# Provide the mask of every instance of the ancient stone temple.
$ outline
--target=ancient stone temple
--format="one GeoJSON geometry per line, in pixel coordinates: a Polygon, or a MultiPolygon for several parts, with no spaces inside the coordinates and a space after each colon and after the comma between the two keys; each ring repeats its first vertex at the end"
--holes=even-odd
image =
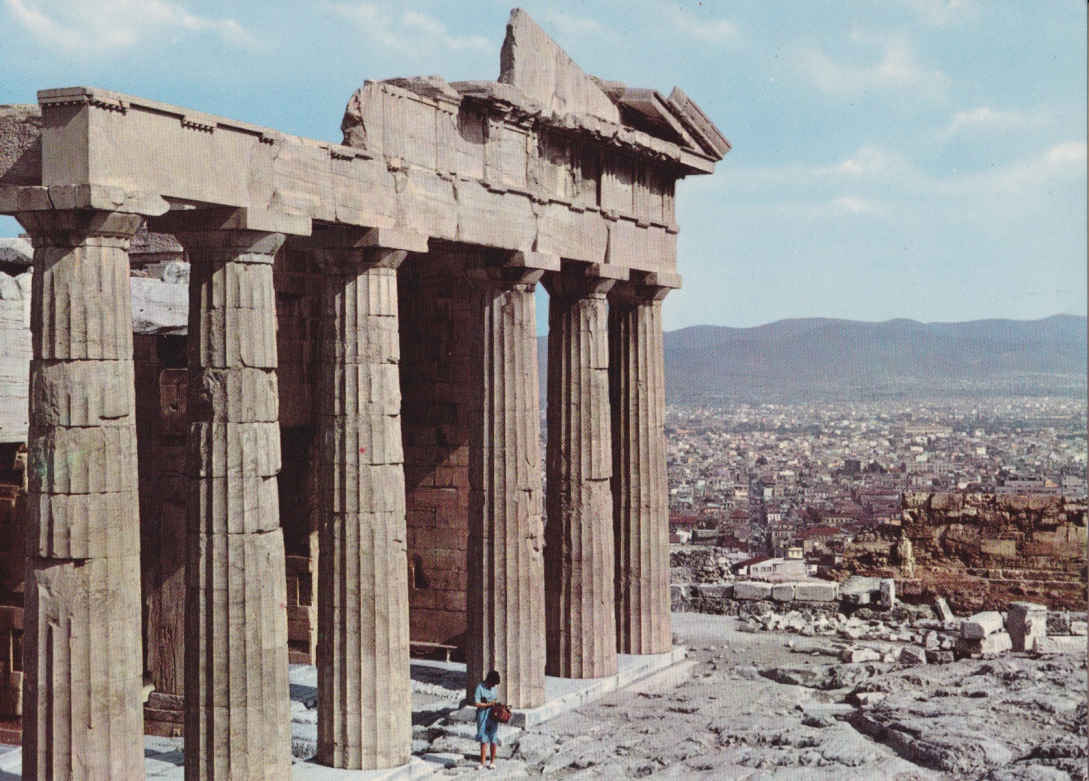
{"type": "Polygon", "coordinates": [[[145,683],[181,710],[188,778],[287,778],[289,760],[288,658],[318,665],[318,761],[342,768],[383,768],[408,762],[411,739],[409,655],[411,643],[449,644],[464,654],[471,682],[493,667],[504,673],[504,698],[518,709],[542,704],[546,675],[592,679],[617,672],[617,654],[659,654],[671,650],[661,301],[678,285],[674,193],[678,178],[712,172],[730,144],[679,88],[666,95],[588,76],[522,11],[509,21],[498,81],[447,83],[436,77],[368,82],[348,100],[341,144],[314,141],[145,99],[87,87],[42,90],[37,109],[0,117],[23,128],[0,157],[0,213],[15,215],[33,241],[33,267],[21,665],[24,774],[28,777],[131,778],[141,775],[145,683]],[[133,338],[131,240],[145,226],[189,263],[187,327],[133,338]],[[543,453],[535,306],[538,283],[548,291],[547,448],[543,453]]]}

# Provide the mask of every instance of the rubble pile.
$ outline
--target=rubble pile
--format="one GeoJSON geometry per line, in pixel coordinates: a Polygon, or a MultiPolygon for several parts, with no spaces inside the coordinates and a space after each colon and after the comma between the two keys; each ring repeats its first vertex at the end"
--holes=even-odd
{"type": "MultiPolygon", "coordinates": [[[[1084,633],[1084,614],[1051,619],[1046,607],[1033,603],[1012,603],[1008,612],[985,611],[963,619],[955,618],[943,601],[936,608],[898,604],[887,610],[860,608],[849,613],[831,609],[827,606],[806,606],[796,603],[787,611],[767,600],[743,604],[737,611],[739,630],[745,632],[785,632],[807,637],[824,637],[846,642],[835,647],[841,660],[848,663],[881,662],[906,666],[952,662],[957,659],[994,657],[1011,651],[1028,652],[1038,655],[1085,652],[1087,639],[1084,633]],[[1081,634],[1048,635],[1049,625],[1068,630],[1077,629],[1081,634]]],[[[841,610],[858,598],[858,592],[851,592],[838,603],[841,610]]]]}
{"type": "Polygon", "coordinates": [[[725,549],[703,546],[691,546],[685,547],[673,545],[670,550],[671,583],[686,583],[713,584],[729,582],[734,579],[725,549]]]}

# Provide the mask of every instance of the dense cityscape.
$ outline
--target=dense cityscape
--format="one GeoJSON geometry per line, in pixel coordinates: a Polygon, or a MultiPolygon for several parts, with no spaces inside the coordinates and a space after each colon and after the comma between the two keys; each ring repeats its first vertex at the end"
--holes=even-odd
{"type": "Polygon", "coordinates": [[[809,566],[824,563],[856,535],[870,527],[898,520],[904,491],[1060,494],[1071,498],[1086,496],[1086,400],[1051,396],[902,402],[732,405],[725,408],[670,405],[666,420],[670,498],[671,542],[715,545],[732,550],[737,563],[762,557],[804,558],[809,566]]]}

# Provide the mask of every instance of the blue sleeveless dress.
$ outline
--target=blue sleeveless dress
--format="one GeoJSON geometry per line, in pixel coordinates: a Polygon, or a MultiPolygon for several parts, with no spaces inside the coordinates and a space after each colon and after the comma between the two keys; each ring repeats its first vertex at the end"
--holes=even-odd
{"type": "MultiPolygon", "coordinates": [[[[499,744],[497,736],[498,723],[488,718],[491,712],[491,708],[479,708],[476,713],[477,732],[476,740],[482,744],[491,743],[499,744]]],[[[476,687],[473,702],[494,702],[498,700],[497,687],[488,688],[482,682],[476,687]]]]}

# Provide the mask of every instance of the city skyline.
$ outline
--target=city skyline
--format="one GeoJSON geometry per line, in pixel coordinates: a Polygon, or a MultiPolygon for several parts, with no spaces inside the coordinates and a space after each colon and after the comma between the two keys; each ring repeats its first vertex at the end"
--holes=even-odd
{"type": "MultiPolygon", "coordinates": [[[[902,0],[886,3],[784,5],[691,3],[524,3],[526,9],[586,71],[606,79],[625,74],[633,85],[668,92],[676,83],[692,96],[735,145],[713,176],[686,180],[678,187],[679,267],[686,284],[663,307],[667,330],[703,324],[747,327],[800,316],[875,321],[904,317],[926,322],[1000,318],[1029,319],[1086,312],[1086,6],[1072,3],[1047,6],[1047,13],[1016,3],[985,5],[967,0],[902,0]]],[[[7,75],[2,102],[34,102],[36,89],[77,84],[103,86],[315,138],[339,141],[339,117],[351,92],[366,79],[441,72],[450,80],[495,78],[509,3],[487,2],[465,9],[428,1],[405,11],[383,2],[325,2],[303,15],[286,4],[109,1],[90,8],[65,0],[3,0],[0,15],[10,33],[0,63],[7,75]]],[[[17,235],[18,224],[4,217],[0,235],[17,235]]]]}

